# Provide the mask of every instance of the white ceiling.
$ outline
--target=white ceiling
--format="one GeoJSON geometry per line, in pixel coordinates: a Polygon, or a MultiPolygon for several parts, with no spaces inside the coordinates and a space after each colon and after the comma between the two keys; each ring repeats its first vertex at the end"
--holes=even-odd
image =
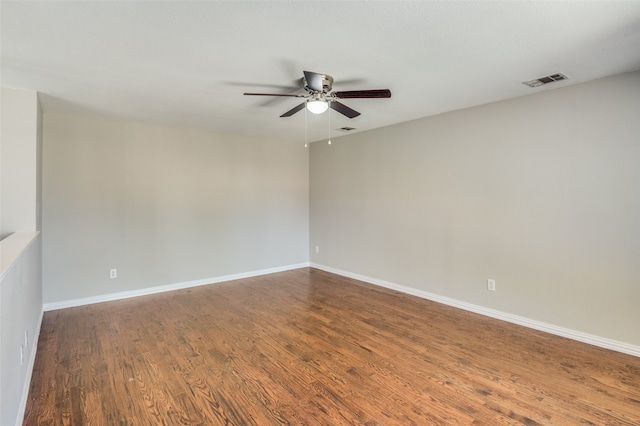
{"type": "MultiPolygon", "coordinates": [[[[307,70],[333,75],[337,90],[390,88],[392,99],[363,99],[342,101],[363,114],[351,120],[332,111],[331,128],[350,126],[361,131],[462,108],[557,88],[606,76],[640,69],[640,1],[608,1],[570,2],[566,1],[372,2],[336,1],[242,2],[238,1],[22,2],[1,2],[1,85],[40,91],[44,112],[68,112],[99,115],[127,120],[207,129],[215,132],[304,141],[304,110],[287,119],[278,117],[301,101],[295,98],[267,98],[242,96],[243,91],[286,92],[307,70]],[[565,73],[571,79],[533,90],[521,82],[557,72],[565,73]]],[[[329,127],[327,113],[320,116],[308,115],[309,141],[327,138],[329,127]]]]}

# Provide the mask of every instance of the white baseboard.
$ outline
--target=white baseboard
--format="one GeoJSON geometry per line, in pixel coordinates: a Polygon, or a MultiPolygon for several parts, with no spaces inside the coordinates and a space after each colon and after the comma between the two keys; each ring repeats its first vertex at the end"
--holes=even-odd
{"type": "Polygon", "coordinates": [[[218,283],[263,275],[297,269],[311,266],[308,262],[297,264],[227,275],[178,283],[161,286],[151,287],[135,290],[108,294],[84,298],[75,299],[59,302],[47,303],[43,305],[44,311],[49,311],[92,304],[124,299],[170,291],[205,285],[218,283]]]}
{"type": "Polygon", "coordinates": [[[29,394],[31,379],[34,368],[41,327],[43,319],[44,311],[41,310],[36,326],[33,337],[31,339],[31,346],[27,368],[27,373],[23,385],[22,393],[18,412],[16,420],[16,426],[22,426],[29,394]]]}
{"type": "Polygon", "coordinates": [[[630,344],[565,328],[492,309],[446,297],[390,282],[353,273],[314,263],[310,263],[311,267],[332,273],[401,292],[475,313],[556,335],[589,344],[627,354],[640,357],[640,347],[630,344]]]}

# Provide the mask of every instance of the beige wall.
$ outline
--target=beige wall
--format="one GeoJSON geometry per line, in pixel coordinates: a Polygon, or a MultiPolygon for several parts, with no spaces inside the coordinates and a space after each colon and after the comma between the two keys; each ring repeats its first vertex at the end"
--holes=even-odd
{"type": "Polygon", "coordinates": [[[41,212],[40,201],[41,194],[38,168],[40,164],[41,142],[40,120],[41,112],[36,91],[12,89],[2,87],[0,101],[0,120],[1,124],[0,156],[0,239],[17,231],[30,231],[40,229],[41,212]]]}
{"type": "Polygon", "coordinates": [[[313,143],[310,154],[310,247],[319,246],[320,253],[310,250],[312,263],[389,282],[562,327],[640,346],[640,73],[636,72],[445,114],[336,139],[332,145],[313,143]],[[497,279],[497,292],[487,292],[487,278],[497,279]]]}
{"type": "Polygon", "coordinates": [[[198,131],[46,113],[44,117],[44,159],[43,236],[44,302],[51,303],[285,266],[308,262],[308,150],[298,143],[240,138],[198,131]],[[118,279],[108,279],[109,268],[118,268],[118,279]]]}

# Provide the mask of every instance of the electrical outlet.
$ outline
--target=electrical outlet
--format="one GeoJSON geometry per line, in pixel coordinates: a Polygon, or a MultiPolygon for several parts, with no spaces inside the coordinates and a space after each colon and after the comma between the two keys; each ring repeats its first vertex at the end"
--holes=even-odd
{"type": "Polygon", "coordinates": [[[490,291],[496,291],[496,281],[493,279],[488,279],[487,282],[487,289],[490,291]]]}
{"type": "Polygon", "coordinates": [[[20,365],[22,366],[24,363],[24,346],[22,345],[20,345],[20,365]]]}
{"type": "Polygon", "coordinates": [[[315,252],[317,255],[320,251],[320,250],[319,246],[315,246],[315,252]]]}
{"type": "Polygon", "coordinates": [[[117,277],[117,269],[110,269],[109,274],[109,278],[112,279],[118,278],[117,277]]]}

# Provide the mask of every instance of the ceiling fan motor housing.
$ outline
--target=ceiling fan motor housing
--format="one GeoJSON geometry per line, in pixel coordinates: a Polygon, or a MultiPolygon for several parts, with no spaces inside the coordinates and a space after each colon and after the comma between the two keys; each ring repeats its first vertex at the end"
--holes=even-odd
{"type": "MultiPolygon", "coordinates": [[[[332,76],[323,74],[315,74],[321,77],[322,87],[322,93],[329,93],[332,89],[332,85],[334,80],[332,76]]],[[[315,93],[319,92],[310,87],[305,77],[303,77],[304,87],[305,90],[310,93],[315,93]]]]}

